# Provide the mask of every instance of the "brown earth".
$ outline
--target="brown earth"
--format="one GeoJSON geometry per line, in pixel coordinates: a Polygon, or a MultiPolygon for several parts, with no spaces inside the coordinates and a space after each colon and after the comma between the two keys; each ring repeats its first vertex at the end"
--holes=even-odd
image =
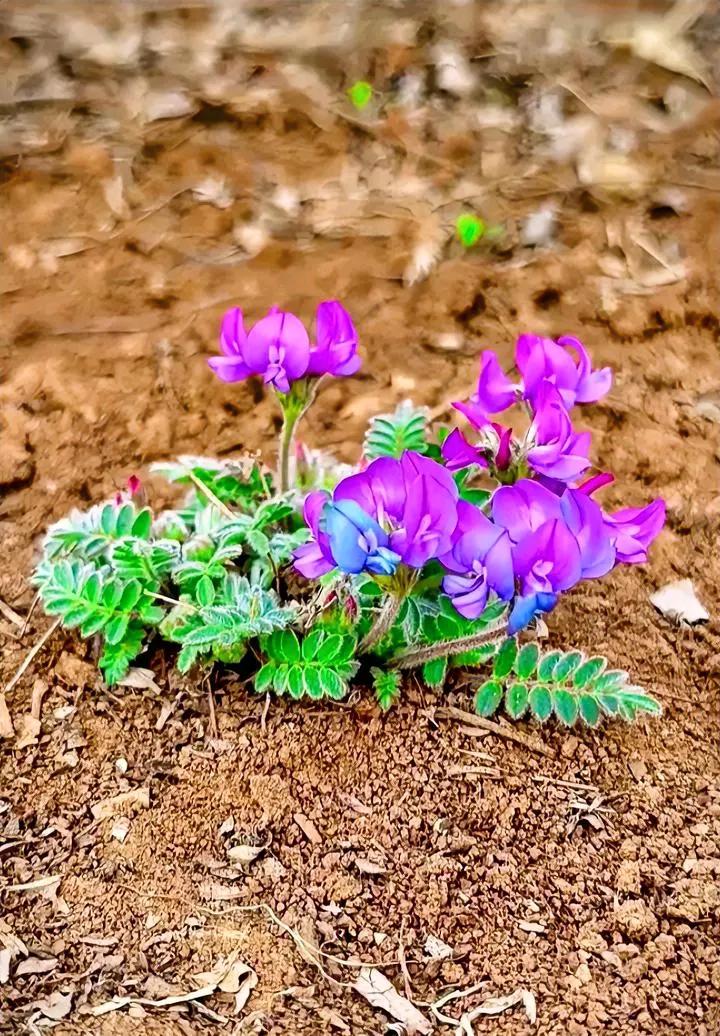
{"type": "MultiPolygon", "coordinates": [[[[259,450],[270,461],[278,419],[271,400],[255,385],[222,386],[205,367],[223,308],[236,301],[254,318],[275,302],[310,320],[317,300],[337,296],[348,306],[360,330],[365,365],[359,376],[328,386],[306,424],[307,440],[354,461],[368,417],[408,396],[440,413],[472,388],[479,348],[494,345],[508,361],[517,332],[574,333],[618,373],[609,398],[584,412],[600,467],[618,476],[605,498],[609,506],[666,497],[669,521],[646,567],[627,569],[572,593],[549,621],[551,643],[606,654],[663,702],[662,719],[589,731],[516,727],[547,749],[543,754],[435,715],[441,703],[469,709],[473,689],[460,680],[436,696],[410,684],[398,708],[382,716],[366,691],[333,708],[258,701],[228,671],[183,681],[153,656],[159,690],[103,689],[86,645],[57,631],[6,698],[16,735],[4,741],[0,763],[0,946],[22,939],[31,958],[57,961],[45,974],[0,975],[0,1031],[39,1032],[39,1003],[53,994],[72,998],[57,1033],[190,1033],[215,1030],[223,1022],[194,1006],[129,1008],[95,1018],[90,1009],[118,995],[156,998],[194,988],[192,978],[234,952],[257,972],[258,984],[237,1018],[229,994],[216,993],[201,1004],[229,1019],[225,1032],[374,1034],[383,1031],[384,1018],[351,989],[361,963],[372,962],[424,1011],[446,992],[482,984],[480,991],[443,1009],[454,1017],[484,999],[530,989],[538,1005],[534,1028],[520,1006],[474,1022],[475,1033],[715,1034],[720,1030],[720,638],[719,327],[717,313],[718,196],[688,185],[685,214],[656,206],[654,188],[629,201],[562,187],[559,238],[551,250],[461,251],[451,243],[425,281],[406,287],[401,277],[413,244],[406,236],[275,234],[255,259],[224,261],[221,247],[264,177],[289,186],[336,179],[348,153],[372,162],[376,145],[343,121],[322,129],[297,113],[292,119],[167,121],[133,171],[144,209],[113,223],[100,186],[113,167],[106,142],[70,141],[51,159],[9,165],[0,200],[4,242],[0,352],[0,600],[24,616],[32,601],[27,579],[45,526],[71,509],[105,497],[152,461],[187,452],[224,456],[259,450]],[[651,217],[687,256],[687,273],[667,287],[602,303],[597,259],[608,246],[608,223],[651,217]],[[689,576],[713,618],[706,627],[678,630],[655,613],[647,598],[656,587],[689,576]],[[124,842],[110,834],[118,817],[95,821],[90,808],[104,798],[148,788],[149,806],[125,810],[129,827],[124,842]],[[175,191],[210,174],[224,176],[240,199],[223,209],[175,191]],[[246,868],[229,867],[226,849],[239,843],[266,847],[246,868]],[[431,959],[424,947],[430,935],[452,948],[450,959],[431,959]],[[38,890],[2,890],[57,874],[60,880],[38,890]],[[42,698],[39,730],[30,717],[32,698],[42,698]]],[[[35,613],[24,636],[11,618],[0,613],[0,677],[7,683],[50,622],[35,613]]],[[[538,201],[520,189],[502,212],[518,219],[538,201]]],[[[717,154],[717,137],[702,132],[704,155],[717,154]]]]}

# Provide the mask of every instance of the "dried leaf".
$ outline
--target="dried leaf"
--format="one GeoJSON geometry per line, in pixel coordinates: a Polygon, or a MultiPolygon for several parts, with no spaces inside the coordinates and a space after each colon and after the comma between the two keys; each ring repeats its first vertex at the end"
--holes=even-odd
{"type": "Polygon", "coordinates": [[[360,873],[368,875],[379,875],[387,873],[387,869],[383,864],[364,858],[356,858],[354,863],[360,873]]]}
{"type": "Polygon", "coordinates": [[[476,1018],[482,1016],[494,1016],[500,1014],[513,1007],[520,1004],[524,1006],[529,1022],[534,1025],[536,1018],[536,1002],[534,994],[530,991],[525,989],[519,989],[507,996],[488,999],[462,1016],[461,1023],[465,1020],[470,1023],[476,1018]]]}
{"type": "Polygon", "coordinates": [[[373,1006],[382,1010],[405,1026],[409,1035],[417,1033],[424,1034],[430,1033],[433,1027],[429,1020],[408,1000],[399,994],[390,981],[379,971],[373,968],[364,967],[360,971],[352,987],[373,1006]]]}
{"type": "Polygon", "coordinates": [[[427,956],[432,959],[439,960],[447,959],[453,957],[453,949],[449,945],[439,938],[433,935],[429,935],[424,945],[424,951],[427,956]]]}
{"type": "Polygon", "coordinates": [[[43,959],[35,957],[29,957],[18,964],[15,970],[15,976],[45,974],[54,970],[58,965],[59,961],[55,958],[49,958],[43,959]]]}
{"type": "Polygon", "coordinates": [[[406,286],[410,286],[424,280],[440,259],[442,249],[449,235],[449,231],[443,224],[439,216],[431,212],[420,220],[411,256],[403,274],[403,281],[406,286]]]}
{"type": "Polygon", "coordinates": [[[234,200],[232,192],[223,178],[209,176],[192,188],[193,197],[200,202],[211,204],[220,209],[225,209],[231,206],[234,200]]]}
{"type": "Polygon", "coordinates": [[[7,982],[9,978],[10,965],[12,958],[12,954],[10,950],[6,948],[0,949],[0,984],[3,984],[7,982]]]}
{"type": "Polygon", "coordinates": [[[294,822],[300,829],[308,840],[313,844],[318,845],[322,843],[323,839],[314,823],[308,817],[301,813],[296,813],[293,817],[294,822]]]}
{"type": "Polygon", "coordinates": [[[4,692],[0,692],[0,737],[5,738],[11,738],[15,736],[15,733],[12,721],[7,705],[4,692]]]}
{"type": "Polygon", "coordinates": [[[102,182],[103,195],[108,206],[114,215],[121,219],[126,219],[130,215],[128,206],[124,196],[124,183],[122,175],[118,174],[111,178],[107,179],[102,182]]]}
{"type": "Polygon", "coordinates": [[[53,992],[44,1000],[38,1002],[36,1006],[41,1012],[46,1017],[53,1020],[60,1020],[68,1015],[72,1007],[72,995],[64,995],[59,992],[53,992]]]}
{"type": "Polygon", "coordinates": [[[130,687],[137,689],[149,689],[161,694],[161,689],[155,679],[155,675],[153,671],[149,669],[140,667],[131,667],[123,678],[118,681],[118,686],[130,687]]]}
{"type": "Polygon", "coordinates": [[[217,987],[213,983],[202,988],[183,994],[169,996],[161,999],[155,1000],[143,998],[125,997],[116,997],[93,1008],[91,1013],[95,1016],[101,1016],[134,1004],[142,1006],[158,1007],[173,1006],[202,999],[213,994],[217,987]]]}
{"type": "Polygon", "coordinates": [[[18,725],[17,740],[15,746],[18,750],[37,744],[38,737],[41,731],[41,722],[30,714],[23,714],[18,721],[18,725]]]}
{"type": "Polygon", "coordinates": [[[149,808],[150,804],[149,789],[145,787],[131,790],[112,797],[101,800],[91,807],[92,816],[97,820],[107,819],[122,813],[129,808],[131,810],[149,808]]]}
{"type": "Polygon", "coordinates": [[[698,599],[691,579],[684,579],[666,585],[650,596],[650,601],[653,605],[662,615],[679,625],[685,624],[692,625],[708,622],[710,617],[708,612],[698,599]]]}
{"type": "Polygon", "coordinates": [[[110,832],[111,837],[123,843],[127,837],[130,829],[130,824],[128,819],[123,817],[114,824],[110,832]]]}
{"type": "Polygon", "coordinates": [[[255,860],[267,848],[267,844],[257,846],[240,844],[228,848],[227,853],[228,857],[236,864],[245,865],[249,864],[255,860]]]}
{"type": "Polygon", "coordinates": [[[530,922],[522,920],[518,922],[518,927],[523,931],[533,934],[544,934],[546,930],[546,926],[538,922],[530,922]]]}
{"type": "Polygon", "coordinates": [[[54,885],[56,886],[59,882],[61,877],[60,875],[51,875],[28,882],[19,884],[5,886],[1,891],[6,892],[39,891],[54,885]]]}

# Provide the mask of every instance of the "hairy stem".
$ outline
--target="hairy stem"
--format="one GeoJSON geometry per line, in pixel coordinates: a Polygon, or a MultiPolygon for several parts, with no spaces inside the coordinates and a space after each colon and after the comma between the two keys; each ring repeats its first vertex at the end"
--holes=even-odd
{"type": "Polygon", "coordinates": [[[496,640],[500,640],[507,627],[507,619],[502,619],[493,625],[480,632],[452,640],[443,641],[411,649],[393,659],[392,664],[393,668],[408,668],[417,666],[441,657],[445,657],[470,651],[496,640]]]}
{"type": "Polygon", "coordinates": [[[371,628],[359,646],[360,653],[366,652],[373,646],[382,639],[392,626],[400,609],[404,598],[399,595],[392,594],[387,596],[383,605],[377,615],[371,628]]]}

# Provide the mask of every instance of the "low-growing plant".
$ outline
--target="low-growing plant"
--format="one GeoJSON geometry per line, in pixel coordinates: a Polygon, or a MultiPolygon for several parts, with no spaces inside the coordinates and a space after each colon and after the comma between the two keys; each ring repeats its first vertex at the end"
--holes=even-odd
{"type": "Polygon", "coordinates": [[[475,708],[486,717],[502,707],[510,717],[596,726],[604,715],[630,719],[659,712],[657,701],[602,659],[574,651],[541,651],[532,636],[537,621],[580,581],[605,575],[618,565],[643,562],[665,519],[663,501],[607,513],[594,496],[613,476],[590,472],[590,433],[575,430],[570,415],[575,405],[595,402],[609,391],[611,370],[596,370],[578,339],[520,335],[515,347],[516,381],[504,372],[494,351],[483,351],[477,388],[470,400],[453,404],[474,431],[433,427],[426,412],[408,402],[370,421],[360,462],[353,468],[295,441],[297,426],[324,378],[350,376],[360,368],[355,327],[345,308],[332,300],[318,306],[315,343],[294,314],[273,310],[246,332],[240,309],[225,314],[220,335],[221,353],[208,363],[226,383],[258,376],[274,391],[283,419],[275,474],[257,460],[225,461],[187,456],[152,469],[185,492],[177,508],[154,513],[135,477],[115,499],[64,518],[49,528],[34,579],[47,612],[98,643],[99,663],[108,684],[121,680],[134,660],[156,639],[176,646],[179,670],[219,663],[239,665],[258,691],[311,699],[343,699],[361,668],[383,710],[397,702],[410,669],[430,688],[440,690],[454,670],[489,670],[476,684],[475,708]],[[498,422],[495,416],[516,406],[525,412],[524,432],[498,422]]]}

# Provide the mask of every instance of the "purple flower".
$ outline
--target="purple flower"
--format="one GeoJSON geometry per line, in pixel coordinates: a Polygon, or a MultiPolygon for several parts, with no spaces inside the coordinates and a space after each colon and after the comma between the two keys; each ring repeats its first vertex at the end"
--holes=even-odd
{"type": "Polygon", "coordinates": [[[560,499],[560,503],[563,519],[577,541],[580,550],[581,578],[596,578],[606,574],[613,568],[616,562],[616,552],[612,538],[609,534],[602,510],[587,494],[578,489],[567,488],[560,499]]]}
{"type": "Polygon", "coordinates": [[[647,559],[647,550],[661,530],[665,522],[666,511],[665,502],[661,499],[656,499],[643,508],[626,508],[604,516],[605,527],[614,544],[617,562],[629,564],[644,563],[647,559]]]}
{"type": "Polygon", "coordinates": [[[335,376],[348,376],[356,373],[362,363],[357,353],[358,338],[354,325],[346,309],[338,301],[326,301],[318,304],[316,316],[316,345],[311,351],[307,371],[308,375],[317,376],[328,374],[335,376]]]}
{"type": "Polygon", "coordinates": [[[323,491],[313,491],[306,497],[303,509],[303,517],[312,535],[312,539],[295,550],[293,555],[295,568],[306,578],[315,579],[332,570],[336,565],[327,535],[321,525],[322,512],[329,499],[329,494],[323,491]]]}
{"type": "Polygon", "coordinates": [[[533,400],[545,381],[555,386],[565,407],[569,409],[577,403],[595,402],[608,393],[612,383],[612,372],[609,367],[594,371],[588,354],[581,342],[573,336],[564,336],[555,341],[551,339],[529,334],[519,335],[516,344],[516,364],[523,377],[523,391],[525,398],[533,400]],[[571,354],[570,349],[577,354],[577,359],[571,354]]]}
{"type": "Polygon", "coordinates": [[[280,393],[288,393],[291,383],[303,377],[307,370],[310,353],[309,337],[301,321],[291,313],[273,308],[246,333],[244,327],[242,313],[238,308],[228,311],[223,319],[221,328],[220,345],[224,356],[211,358],[207,363],[223,381],[233,382],[243,380],[253,375],[261,375],[265,383],[270,384],[280,393]]]}
{"type": "Polygon", "coordinates": [[[513,485],[500,487],[492,498],[492,516],[495,524],[506,529],[510,542],[514,575],[518,582],[518,596],[511,615],[511,632],[517,632],[539,611],[548,611],[554,606],[559,593],[570,588],[582,578],[593,578],[606,574],[615,565],[616,551],[601,508],[585,493],[578,489],[566,489],[561,497],[534,480],[523,479],[513,485]]]}
{"type": "Polygon", "coordinates": [[[589,433],[575,433],[569,416],[558,391],[549,382],[544,382],[539,387],[533,402],[535,413],[526,438],[526,452],[527,460],[534,470],[546,477],[563,481],[574,479],[590,466],[588,455],[591,437],[589,433]]]}
{"type": "Polygon", "coordinates": [[[355,373],[360,365],[357,349],[357,334],[347,311],[337,301],[326,301],[319,304],[317,311],[317,343],[311,350],[308,333],[302,323],[294,314],[273,308],[246,333],[242,313],[237,307],[228,311],[222,319],[220,339],[221,355],[208,359],[209,367],[225,382],[237,382],[257,374],[282,394],[288,393],[292,383],[306,377],[317,377],[327,373],[342,377],[355,373]]]}
{"type": "Polygon", "coordinates": [[[505,410],[513,404],[519,397],[521,393],[521,386],[515,385],[502,370],[496,354],[490,350],[486,350],[481,355],[480,370],[476,392],[472,399],[472,403],[478,411],[487,414],[497,413],[505,410]]]}
{"type": "Polygon", "coordinates": [[[535,614],[551,610],[557,601],[559,593],[574,586],[581,577],[582,569],[580,548],[575,537],[563,521],[556,519],[543,523],[538,529],[515,546],[513,553],[514,567],[519,586],[519,594],[515,601],[509,618],[508,629],[512,635],[525,627],[535,614]]]}
{"type": "Polygon", "coordinates": [[[347,572],[369,571],[374,574],[390,575],[401,562],[411,568],[422,568],[426,562],[449,550],[457,519],[457,489],[450,473],[436,462],[407,450],[400,459],[380,458],[372,462],[364,471],[347,477],[337,485],[331,501],[326,494],[311,493],[305,504],[305,518],[314,538],[295,552],[295,565],[302,574],[314,578],[336,566],[347,572]]]}
{"type": "Polygon", "coordinates": [[[443,590],[451,599],[458,612],[470,620],[479,617],[486,607],[489,591],[493,590],[502,600],[508,600],[513,596],[514,588],[513,567],[510,541],[506,531],[489,520],[479,508],[461,499],[457,504],[458,522],[452,537],[451,549],[438,559],[449,573],[443,580],[443,590]]]}

